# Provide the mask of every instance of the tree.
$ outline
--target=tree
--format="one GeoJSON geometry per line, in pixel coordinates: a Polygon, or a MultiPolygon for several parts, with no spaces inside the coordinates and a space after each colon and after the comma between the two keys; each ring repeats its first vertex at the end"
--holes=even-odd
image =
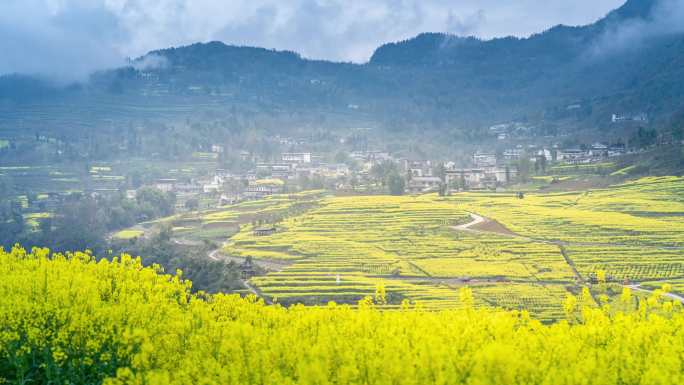
{"type": "Polygon", "coordinates": [[[345,164],[351,161],[350,160],[349,154],[344,151],[338,151],[335,155],[334,159],[336,163],[340,164],[344,163],[345,164]]]}
{"type": "Polygon", "coordinates": [[[391,195],[397,195],[395,196],[403,195],[405,191],[405,181],[403,177],[397,172],[392,172],[387,179],[387,183],[391,195]]]}
{"type": "Polygon", "coordinates": [[[175,195],[172,193],[165,193],[158,189],[151,187],[143,187],[136,192],[136,200],[140,208],[140,214],[143,220],[153,219],[157,217],[166,216],[173,214],[175,206],[175,195]]]}
{"type": "Polygon", "coordinates": [[[528,155],[523,154],[520,159],[518,163],[518,177],[520,182],[523,183],[528,182],[529,178],[531,166],[530,160],[528,155]]]}
{"type": "Polygon", "coordinates": [[[193,211],[198,210],[199,206],[199,200],[196,198],[189,198],[185,203],[185,208],[188,210],[193,211]]]}
{"type": "Polygon", "coordinates": [[[536,157],[535,166],[535,172],[538,174],[542,174],[542,175],[546,173],[547,163],[547,159],[545,155],[541,154],[536,157]]]}
{"type": "Polygon", "coordinates": [[[1,175],[0,178],[0,198],[5,198],[14,195],[15,191],[14,183],[12,179],[9,175],[1,175]]]}
{"type": "Polygon", "coordinates": [[[441,181],[439,187],[439,195],[441,196],[445,196],[447,191],[446,176],[446,168],[443,163],[440,162],[434,169],[433,172],[436,177],[439,177],[441,181]]]}
{"type": "Polygon", "coordinates": [[[17,201],[4,200],[6,201],[0,201],[0,245],[4,245],[6,247],[11,247],[14,243],[19,241],[21,236],[25,229],[25,222],[22,213],[22,209],[20,203],[17,201]]]}
{"type": "Polygon", "coordinates": [[[370,173],[371,177],[375,180],[380,182],[383,187],[388,180],[389,176],[393,173],[398,173],[399,172],[397,164],[391,161],[382,161],[384,162],[374,164],[371,168],[370,173]]]}
{"type": "MultiPolygon", "coordinates": [[[[46,240],[53,244],[52,249],[60,251],[73,250],[82,250],[89,249],[96,252],[104,248],[106,228],[105,223],[106,216],[98,209],[98,205],[95,199],[83,196],[79,198],[74,198],[65,204],[60,213],[56,215],[53,221],[54,229],[48,234],[43,234],[46,240]]],[[[47,229],[47,226],[42,229],[47,229]]]]}
{"type": "Polygon", "coordinates": [[[356,190],[356,188],[359,184],[359,182],[358,178],[356,174],[353,174],[350,179],[350,181],[349,181],[352,188],[352,190],[356,190]]]}

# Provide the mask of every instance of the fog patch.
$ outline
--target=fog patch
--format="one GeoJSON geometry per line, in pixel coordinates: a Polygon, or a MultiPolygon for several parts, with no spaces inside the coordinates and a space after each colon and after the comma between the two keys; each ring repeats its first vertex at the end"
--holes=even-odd
{"type": "Polygon", "coordinates": [[[619,53],[639,50],[651,39],[657,37],[684,33],[684,2],[677,0],[661,0],[650,14],[642,18],[636,18],[623,20],[606,25],[604,32],[599,36],[591,46],[588,53],[588,57],[594,59],[604,59],[619,53]]]}
{"type": "Polygon", "coordinates": [[[146,71],[159,70],[164,69],[169,67],[169,61],[167,57],[158,54],[152,53],[139,58],[132,61],[131,66],[135,69],[139,71],[146,71]]]}

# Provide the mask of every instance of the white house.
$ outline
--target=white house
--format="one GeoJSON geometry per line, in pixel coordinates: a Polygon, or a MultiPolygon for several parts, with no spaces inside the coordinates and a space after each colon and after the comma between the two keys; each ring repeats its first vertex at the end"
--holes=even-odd
{"type": "Polygon", "coordinates": [[[491,167],[496,165],[497,161],[496,154],[492,153],[486,153],[478,152],[473,155],[473,163],[478,167],[491,167]]]}
{"type": "Polygon", "coordinates": [[[177,180],[175,179],[158,179],[155,184],[155,188],[163,192],[169,192],[173,191],[176,184],[177,184],[177,180]]]}
{"type": "Polygon", "coordinates": [[[442,181],[439,177],[424,176],[422,177],[412,177],[408,184],[408,190],[412,192],[422,192],[426,191],[433,190],[439,187],[442,181]]]}
{"type": "Polygon", "coordinates": [[[282,156],[282,161],[284,162],[301,164],[302,163],[311,163],[312,159],[312,157],[311,153],[283,153],[282,156]]]}

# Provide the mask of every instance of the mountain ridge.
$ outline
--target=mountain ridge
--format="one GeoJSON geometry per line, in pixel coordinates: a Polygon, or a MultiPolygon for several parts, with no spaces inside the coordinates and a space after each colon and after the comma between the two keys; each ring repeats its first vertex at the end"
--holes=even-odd
{"type": "MultiPolygon", "coordinates": [[[[669,0],[630,0],[597,22],[583,26],[556,26],[527,38],[507,37],[484,40],[441,33],[422,33],[413,38],[379,46],[367,63],[359,64],[307,59],[295,52],[229,45],[221,42],[198,43],[152,51],[132,61],[129,67],[96,73],[84,87],[71,87],[72,93],[82,92],[112,94],[121,99],[151,94],[150,88],[164,87],[161,98],[179,95],[191,104],[199,89],[203,95],[229,95],[233,102],[245,105],[258,105],[277,110],[290,109],[344,113],[382,122],[387,127],[415,126],[427,122],[435,128],[474,127],[509,120],[567,120],[562,108],[569,104],[582,104],[581,114],[572,114],[571,124],[597,128],[605,124],[612,113],[627,111],[642,112],[661,122],[670,122],[684,101],[684,33],[647,36],[648,44],[631,47],[611,37],[621,26],[635,21],[652,22],[655,9],[669,0]]],[[[48,92],[34,84],[19,92],[12,92],[29,81],[21,77],[5,78],[0,83],[0,100],[17,96],[30,101],[32,89],[41,97],[54,97],[54,92],[48,92]]]]}

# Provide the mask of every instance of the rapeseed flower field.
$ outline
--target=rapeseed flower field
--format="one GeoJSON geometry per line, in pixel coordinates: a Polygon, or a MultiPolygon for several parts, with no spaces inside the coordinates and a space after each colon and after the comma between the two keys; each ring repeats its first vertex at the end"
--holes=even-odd
{"type": "Polygon", "coordinates": [[[592,286],[597,271],[603,271],[612,283],[656,285],[671,283],[674,291],[680,292],[684,272],[684,179],[675,177],[652,177],[606,188],[580,192],[550,193],[527,193],[522,200],[513,193],[462,193],[447,197],[432,195],[390,197],[386,196],[325,197],[318,200],[316,207],[278,223],[278,232],[268,237],[257,237],[248,225],[229,240],[223,250],[225,255],[287,261],[286,268],[250,280],[264,297],[284,303],[324,304],[331,300],[352,304],[373,292],[376,285],[381,282],[390,292],[385,308],[396,308],[405,300],[432,309],[459,308],[455,293],[465,285],[471,286],[475,305],[527,310],[538,319],[551,321],[563,316],[562,297],[592,286]],[[469,213],[476,213],[496,222],[506,229],[505,233],[486,231],[456,231],[455,226],[470,221],[469,213]]]}
{"type": "Polygon", "coordinates": [[[546,325],[531,317],[527,312],[476,308],[471,290],[464,287],[454,295],[461,309],[430,311],[405,303],[396,311],[379,311],[389,290],[377,286],[374,295],[361,300],[356,308],[332,303],[319,307],[267,305],[252,296],[191,294],[191,283],[177,276],[164,275],[157,267],[142,267],[140,260],[124,255],[111,261],[97,259],[88,253],[51,254],[47,249],[26,250],[16,247],[8,252],[0,252],[0,383],[17,384],[40,383],[123,384],[273,384],[413,384],[675,384],[684,382],[684,314],[679,303],[669,302],[662,291],[656,291],[650,298],[639,301],[625,288],[618,302],[598,308],[592,305],[587,294],[566,297],[563,304],[566,319],[546,325]]]}

